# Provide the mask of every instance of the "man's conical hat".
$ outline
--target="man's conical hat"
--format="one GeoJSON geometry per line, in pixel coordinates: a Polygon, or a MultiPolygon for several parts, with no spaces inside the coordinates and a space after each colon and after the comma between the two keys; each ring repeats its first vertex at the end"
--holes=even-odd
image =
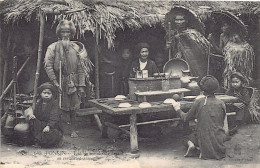
{"type": "Polygon", "coordinates": [[[205,30],[204,29],[205,26],[204,25],[201,21],[199,17],[197,16],[195,12],[183,6],[174,6],[167,14],[166,12],[165,19],[165,27],[166,31],[169,31],[169,21],[171,24],[171,30],[175,30],[173,29],[177,26],[175,26],[175,19],[176,15],[181,13],[184,14],[187,21],[187,28],[191,29],[195,29],[201,33],[204,34],[205,30]]]}

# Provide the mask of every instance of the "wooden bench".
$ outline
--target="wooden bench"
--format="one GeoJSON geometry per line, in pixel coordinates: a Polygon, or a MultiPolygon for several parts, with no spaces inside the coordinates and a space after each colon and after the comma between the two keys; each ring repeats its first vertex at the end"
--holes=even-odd
{"type": "Polygon", "coordinates": [[[79,109],[76,113],[76,116],[80,117],[83,116],[94,115],[94,117],[97,123],[97,125],[100,131],[102,130],[102,124],[98,115],[99,114],[103,113],[101,112],[103,111],[95,107],[92,107],[90,108],[79,109]]]}

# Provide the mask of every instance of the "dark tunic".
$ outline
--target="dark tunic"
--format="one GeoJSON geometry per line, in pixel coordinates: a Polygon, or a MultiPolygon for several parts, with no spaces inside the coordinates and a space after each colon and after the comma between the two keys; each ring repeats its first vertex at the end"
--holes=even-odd
{"type": "Polygon", "coordinates": [[[100,59],[100,96],[103,98],[112,97],[116,96],[119,92],[119,81],[120,65],[119,58],[116,52],[112,51],[103,51],[102,53],[104,58],[105,57],[109,61],[111,62],[102,61],[102,59],[100,59]]]}
{"type": "Polygon", "coordinates": [[[63,131],[62,132],[61,121],[61,113],[58,107],[58,102],[54,100],[49,101],[47,104],[43,104],[42,100],[40,100],[36,105],[35,107],[34,114],[36,118],[30,120],[30,129],[32,133],[33,137],[37,143],[38,143],[43,147],[52,147],[58,144],[62,137],[63,131]],[[50,131],[44,133],[43,130],[47,125],[50,127],[50,131]]]}
{"type": "MultiPolygon", "coordinates": [[[[153,61],[149,59],[147,59],[147,64],[143,70],[148,70],[148,76],[151,77],[153,76],[153,74],[158,72],[158,69],[154,61],[153,61]]],[[[134,69],[140,69],[140,65],[139,60],[140,59],[136,60],[131,64],[130,73],[130,78],[136,77],[135,76],[136,72],[135,74],[134,69]]]]}
{"type": "Polygon", "coordinates": [[[239,89],[229,88],[231,89],[227,90],[226,94],[231,96],[238,97],[241,102],[245,105],[244,108],[242,108],[240,109],[232,105],[232,104],[227,106],[227,110],[230,111],[235,111],[236,113],[236,120],[238,121],[245,122],[249,122],[251,118],[250,115],[248,107],[251,99],[250,96],[251,98],[249,91],[246,87],[240,87],[239,89]]]}
{"type": "Polygon", "coordinates": [[[177,111],[178,113],[184,121],[188,121],[195,118],[198,120],[195,131],[196,136],[198,139],[198,143],[201,153],[203,159],[220,159],[225,157],[225,148],[224,144],[225,132],[223,128],[226,111],[224,102],[218,99],[213,96],[209,96],[206,98],[202,98],[195,100],[194,104],[187,114],[180,110],[177,111]]]}

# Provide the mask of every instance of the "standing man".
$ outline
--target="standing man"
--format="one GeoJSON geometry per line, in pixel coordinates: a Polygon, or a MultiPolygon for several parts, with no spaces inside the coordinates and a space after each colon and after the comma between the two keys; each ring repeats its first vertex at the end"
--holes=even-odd
{"type": "Polygon", "coordinates": [[[201,78],[207,75],[208,68],[208,60],[209,48],[210,44],[208,40],[204,37],[203,32],[204,34],[204,28],[203,24],[194,13],[187,9],[179,6],[175,6],[171,11],[166,14],[165,19],[165,25],[167,33],[166,47],[170,50],[169,55],[173,58],[180,58],[184,59],[188,63],[191,74],[194,76],[201,78]]]}
{"type": "Polygon", "coordinates": [[[85,76],[84,71],[81,60],[80,53],[84,53],[87,54],[83,44],[78,42],[73,42],[69,40],[75,35],[76,31],[75,24],[71,21],[65,20],[61,20],[56,29],[56,34],[58,37],[58,41],[51,44],[48,48],[46,52],[45,59],[45,69],[48,76],[55,86],[60,89],[61,97],[61,108],[64,112],[68,112],[70,116],[70,122],[72,126],[72,130],[71,135],[72,138],[77,138],[78,136],[75,130],[75,119],[76,115],[75,113],[80,107],[81,97],[85,96],[84,88],[85,86],[85,76]]]}

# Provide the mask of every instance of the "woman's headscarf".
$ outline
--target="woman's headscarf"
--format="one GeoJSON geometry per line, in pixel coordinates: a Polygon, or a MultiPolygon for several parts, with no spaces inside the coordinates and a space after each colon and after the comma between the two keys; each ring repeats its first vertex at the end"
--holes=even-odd
{"type": "Polygon", "coordinates": [[[138,43],[136,46],[136,49],[137,53],[140,53],[140,50],[144,48],[147,48],[149,51],[150,47],[148,43],[140,42],[142,43],[138,43]]]}

